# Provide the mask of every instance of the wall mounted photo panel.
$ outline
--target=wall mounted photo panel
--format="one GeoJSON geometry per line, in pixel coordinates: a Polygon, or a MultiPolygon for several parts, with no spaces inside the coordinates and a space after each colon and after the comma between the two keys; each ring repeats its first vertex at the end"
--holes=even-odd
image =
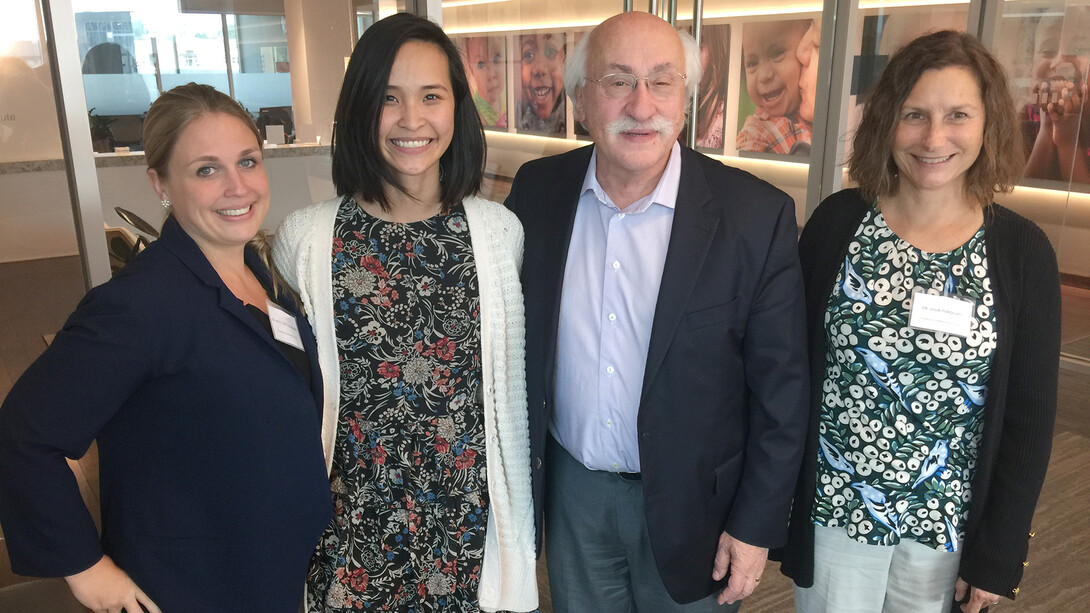
{"type": "MultiPolygon", "coordinates": [[[[813,19],[750,22],[742,24],[742,68],[736,146],[738,151],[797,156],[809,156],[812,128],[812,112],[809,121],[803,118],[800,109],[804,97],[802,92],[804,80],[811,63],[816,64],[816,54],[811,52],[814,38],[820,30],[813,19]]],[[[807,91],[809,100],[813,101],[814,91],[807,91]]],[[[807,83],[807,87],[813,87],[814,83],[807,83]]]]}
{"type": "Polygon", "coordinates": [[[566,52],[566,35],[561,32],[537,32],[516,35],[519,57],[521,82],[517,97],[517,132],[565,137],[567,113],[566,98],[563,81],[566,52]]]}
{"type": "Polygon", "coordinates": [[[506,52],[504,36],[463,36],[454,39],[462,54],[473,98],[483,126],[487,128],[504,128],[508,127],[506,52]]]}

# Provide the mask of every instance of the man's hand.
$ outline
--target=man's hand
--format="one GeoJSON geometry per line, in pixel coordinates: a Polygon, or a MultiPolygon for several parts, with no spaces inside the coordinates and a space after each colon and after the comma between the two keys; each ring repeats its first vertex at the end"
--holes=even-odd
{"type": "Polygon", "coordinates": [[[731,604],[750,595],[756,588],[764,569],[769,549],[749,545],[732,537],[725,532],[721,535],[714,565],[712,577],[717,582],[729,574],[728,584],[719,595],[717,599],[719,604],[731,604]]]}
{"type": "Polygon", "coordinates": [[[995,594],[971,586],[959,576],[955,586],[955,600],[960,603],[965,597],[968,592],[969,598],[967,602],[961,605],[960,610],[966,613],[977,613],[983,608],[992,605],[998,604],[999,596],[995,594]]]}
{"type": "Polygon", "coordinates": [[[142,613],[141,605],[150,613],[161,613],[159,607],[135,584],[131,578],[108,557],[104,555],[95,565],[77,574],[65,578],[75,598],[82,604],[97,613],[121,613],[124,609],[125,613],[142,613]]]}

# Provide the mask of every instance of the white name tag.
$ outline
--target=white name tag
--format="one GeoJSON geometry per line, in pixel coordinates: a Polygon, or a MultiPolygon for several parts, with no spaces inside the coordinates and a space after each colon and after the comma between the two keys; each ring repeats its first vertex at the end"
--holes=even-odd
{"type": "Polygon", "coordinates": [[[301,338],[296,321],[294,316],[271,301],[267,301],[268,313],[273,334],[276,340],[294,347],[300,350],[304,350],[301,338]]]}
{"type": "Polygon", "coordinates": [[[973,319],[974,301],[951,296],[934,295],[921,292],[913,293],[912,303],[909,318],[909,326],[913,328],[949,334],[962,337],[969,336],[973,319]]]}

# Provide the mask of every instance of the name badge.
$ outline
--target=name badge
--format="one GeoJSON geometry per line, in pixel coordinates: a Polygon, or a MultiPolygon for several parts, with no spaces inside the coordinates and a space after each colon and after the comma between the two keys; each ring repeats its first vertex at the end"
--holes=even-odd
{"type": "Polygon", "coordinates": [[[304,350],[301,338],[295,318],[292,314],[288,312],[271,301],[267,301],[268,313],[273,334],[276,340],[296,348],[300,350],[304,350]]]}
{"type": "Polygon", "coordinates": [[[930,294],[922,292],[916,292],[913,296],[908,325],[913,328],[950,334],[961,337],[969,336],[973,319],[974,301],[956,297],[930,294]]]}

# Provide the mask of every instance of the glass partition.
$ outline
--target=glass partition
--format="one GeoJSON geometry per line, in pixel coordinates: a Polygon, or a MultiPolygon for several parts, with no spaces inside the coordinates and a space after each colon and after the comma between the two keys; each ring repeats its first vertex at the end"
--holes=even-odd
{"type": "Polygon", "coordinates": [[[189,82],[208,84],[238,100],[263,126],[272,122],[283,125],[290,139],[293,129],[291,91],[286,25],[283,15],[238,15],[226,13],[182,13],[177,3],[163,0],[109,3],[109,11],[97,0],[75,0],[73,4],[95,151],[111,151],[116,147],[139,149],[143,117],[151,103],[161,92],[189,82]]]}
{"type": "Polygon", "coordinates": [[[1064,285],[1065,316],[1062,354],[1090,367],[1090,326],[1069,317],[1070,304],[1090,304],[1090,112],[1087,103],[1087,78],[1090,71],[1090,7],[1083,2],[1056,0],[1008,0],[1001,3],[997,22],[994,26],[995,51],[1011,77],[1011,87],[1020,121],[1023,149],[1026,156],[1025,176],[1021,186],[1000,201],[1032,219],[1046,231],[1056,249],[1064,285]]]}

